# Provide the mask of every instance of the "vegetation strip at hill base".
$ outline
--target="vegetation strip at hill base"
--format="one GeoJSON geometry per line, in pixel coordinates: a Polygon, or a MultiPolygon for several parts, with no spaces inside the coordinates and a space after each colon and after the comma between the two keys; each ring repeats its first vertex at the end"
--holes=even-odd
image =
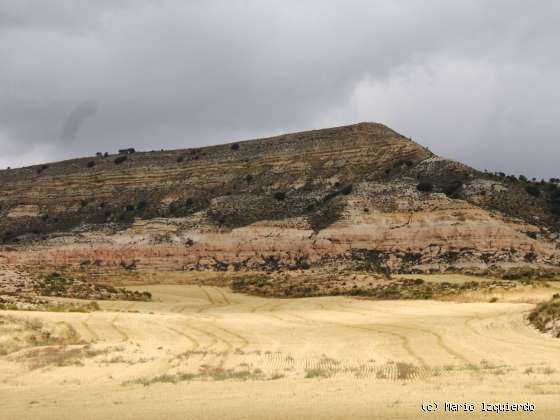
{"type": "Polygon", "coordinates": [[[38,319],[32,319],[18,316],[6,315],[0,313],[0,356],[4,356],[28,348],[44,346],[55,346],[81,344],[83,343],[81,339],[74,328],[67,323],[57,324],[50,322],[44,322],[38,319]]]}
{"type": "Polygon", "coordinates": [[[301,297],[334,296],[342,295],[369,298],[379,300],[422,299],[442,299],[470,291],[482,291],[491,292],[497,290],[510,290],[522,285],[528,285],[546,288],[550,287],[546,282],[537,280],[533,281],[528,280],[520,281],[496,280],[466,281],[461,283],[445,282],[430,282],[420,278],[414,279],[399,278],[391,279],[375,278],[371,276],[363,276],[369,280],[356,280],[351,276],[342,279],[334,276],[327,276],[323,277],[308,275],[293,277],[268,276],[263,274],[253,274],[255,275],[237,276],[231,282],[231,289],[236,292],[268,297],[301,297]]]}
{"type": "Polygon", "coordinates": [[[528,319],[536,328],[543,332],[549,333],[558,338],[560,338],[560,294],[555,294],[550,301],[539,304],[529,315],[528,319]]]}
{"type": "Polygon", "coordinates": [[[97,283],[92,276],[84,275],[80,277],[73,276],[70,270],[61,267],[62,275],[60,271],[32,270],[20,271],[15,275],[8,275],[4,272],[4,277],[0,282],[0,309],[11,310],[39,310],[53,312],[91,312],[100,309],[95,300],[114,300],[147,301],[151,300],[151,293],[142,291],[133,291],[109,285],[97,283]],[[76,301],[62,300],[57,298],[79,299],[76,301]],[[93,302],[84,302],[88,300],[93,302]]]}

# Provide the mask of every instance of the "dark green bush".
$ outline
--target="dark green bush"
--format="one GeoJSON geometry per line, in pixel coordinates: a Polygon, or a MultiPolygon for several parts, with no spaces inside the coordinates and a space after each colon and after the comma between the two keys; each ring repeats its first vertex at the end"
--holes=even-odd
{"type": "Polygon", "coordinates": [[[420,182],[416,187],[418,191],[423,192],[432,192],[433,190],[433,186],[431,183],[427,182],[420,182]]]}
{"type": "Polygon", "coordinates": [[[528,194],[534,197],[539,197],[541,194],[541,192],[539,188],[534,185],[527,185],[525,188],[528,194]]]}
{"type": "Polygon", "coordinates": [[[353,185],[351,184],[347,184],[349,185],[344,186],[340,191],[342,194],[347,195],[351,194],[353,190],[353,185]]]}
{"type": "Polygon", "coordinates": [[[552,213],[557,216],[560,216],[560,200],[552,200],[550,204],[550,208],[552,213]]]}
{"type": "Polygon", "coordinates": [[[49,165],[45,164],[46,165],[43,165],[37,169],[37,173],[40,174],[45,170],[49,168],[49,165]]]}
{"type": "Polygon", "coordinates": [[[443,191],[448,197],[453,198],[457,198],[463,186],[462,182],[458,180],[456,180],[452,181],[443,187],[443,191]]]}

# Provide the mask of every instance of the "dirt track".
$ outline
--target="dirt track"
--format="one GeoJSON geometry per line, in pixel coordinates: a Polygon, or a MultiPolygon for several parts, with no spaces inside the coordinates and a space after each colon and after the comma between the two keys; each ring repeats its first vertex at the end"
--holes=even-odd
{"type": "Polygon", "coordinates": [[[153,292],[155,302],[101,302],[103,311],[88,314],[72,313],[12,313],[72,325],[97,353],[66,366],[47,365],[30,371],[28,361],[21,352],[0,359],[0,419],[62,419],[309,418],[410,418],[447,416],[441,410],[434,414],[422,413],[420,404],[430,402],[470,402],[477,405],[477,413],[446,413],[449,418],[485,418],[498,415],[478,412],[480,402],[528,402],[536,405],[535,413],[501,414],[499,418],[549,419],[560,416],[560,341],[543,335],[526,325],[524,315],[532,305],[500,303],[462,303],[423,301],[396,301],[376,302],[339,297],[288,300],[264,299],[233,294],[224,289],[189,286],[155,286],[141,288],[153,292]]]}

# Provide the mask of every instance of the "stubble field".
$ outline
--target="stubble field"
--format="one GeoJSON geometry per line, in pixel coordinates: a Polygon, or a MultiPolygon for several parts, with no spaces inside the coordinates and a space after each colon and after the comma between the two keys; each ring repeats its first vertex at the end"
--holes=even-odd
{"type": "Polygon", "coordinates": [[[535,331],[526,321],[526,313],[534,306],[527,303],[501,303],[417,301],[372,301],[341,297],[290,299],[267,299],[231,293],[228,289],[207,286],[161,285],[141,287],[153,294],[153,302],[99,302],[102,310],[89,313],[69,313],[2,311],[4,342],[17,333],[16,322],[27,319],[29,328],[50,327],[48,341],[33,340],[0,356],[0,419],[189,419],[372,418],[379,419],[450,418],[498,418],[497,414],[480,412],[480,403],[534,403],[536,410],[531,413],[502,413],[499,418],[551,419],[560,416],[560,341],[535,331]],[[445,401],[476,404],[476,412],[444,413],[442,405],[445,401]],[[433,413],[422,412],[422,403],[438,402],[439,410],[433,413]],[[55,341],[54,334],[65,336],[55,341]]]}

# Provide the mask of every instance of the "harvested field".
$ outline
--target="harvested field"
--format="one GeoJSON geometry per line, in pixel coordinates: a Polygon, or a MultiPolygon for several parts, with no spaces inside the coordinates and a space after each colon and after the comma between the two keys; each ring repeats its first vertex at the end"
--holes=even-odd
{"type": "MultiPolygon", "coordinates": [[[[535,413],[504,414],[502,418],[552,419],[560,411],[560,341],[533,328],[525,319],[534,304],[497,302],[373,301],[340,296],[296,299],[271,299],[235,294],[224,288],[186,285],[138,286],[154,295],[152,302],[99,301],[100,311],[89,313],[28,312],[2,311],[3,316],[22,317],[37,325],[65,325],[80,337],[75,344],[62,343],[23,349],[0,357],[0,396],[2,419],[59,419],[92,418],[114,419],[333,418],[415,419],[421,415],[422,402],[471,402],[477,404],[477,412],[453,414],[459,418],[487,418],[478,409],[481,402],[528,402],[536,405],[535,413]]],[[[443,411],[432,416],[444,418],[443,411]]]]}

